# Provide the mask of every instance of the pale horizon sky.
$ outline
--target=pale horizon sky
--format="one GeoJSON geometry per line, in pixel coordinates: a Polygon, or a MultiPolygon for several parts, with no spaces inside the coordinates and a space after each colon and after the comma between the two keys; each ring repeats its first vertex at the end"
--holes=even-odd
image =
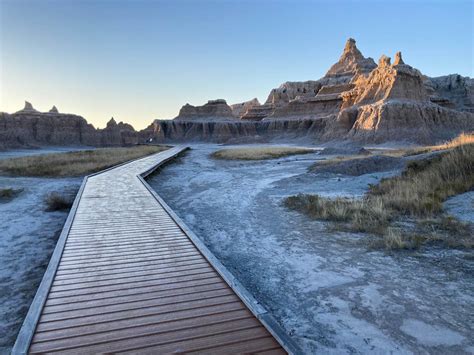
{"type": "Polygon", "coordinates": [[[13,112],[20,110],[27,99],[38,111],[47,111],[55,104],[61,112],[80,114],[97,127],[103,127],[111,117],[131,124],[137,129],[143,129],[157,118],[166,119],[175,117],[183,104],[202,105],[210,99],[224,98],[230,105],[257,97],[263,104],[271,89],[286,81],[318,80],[340,56],[347,38],[355,37],[358,47],[366,57],[373,57],[376,62],[383,53],[393,58],[396,51],[401,50],[405,61],[427,75],[436,76],[457,73],[474,78],[473,0],[394,1],[370,0],[313,1],[267,0],[246,1],[138,0],[0,0],[0,111],[13,112]]]}

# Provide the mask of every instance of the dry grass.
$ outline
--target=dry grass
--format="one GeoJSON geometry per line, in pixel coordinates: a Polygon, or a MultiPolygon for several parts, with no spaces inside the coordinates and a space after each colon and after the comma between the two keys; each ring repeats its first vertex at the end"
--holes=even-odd
{"type": "Polygon", "coordinates": [[[398,150],[398,152],[403,155],[400,156],[410,156],[439,151],[444,150],[452,149],[463,145],[474,144],[474,133],[462,133],[458,136],[453,139],[442,144],[431,146],[427,146],[407,149],[405,150],[398,150]]]}
{"type": "Polygon", "coordinates": [[[55,211],[60,211],[69,210],[72,206],[74,201],[74,197],[72,196],[68,196],[61,194],[57,192],[52,192],[47,195],[46,196],[44,200],[46,207],[46,211],[50,212],[55,211]]]}
{"type": "Polygon", "coordinates": [[[308,148],[288,147],[247,147],[245,148],[241,148],[223,149],[215,152],[211,154],[211,157],[215,159],[236,160],[260,160],[273,159],[292,155],[313,153],[316,151],[308,148]]]}
{"type": "Polygon", "coordinates": [[[73,152],[49,154],[27,157],[15,158],[0,160],[0,174],[14,176],[55,177],[80,176],[90,174],[113,166],[128,161],[162,151],[168,148],[164,146],[148,146],[143,145],[139,146],[124,148],[107,148],[92,150],[73,152]]]}
{"type": "Polygon", "coordinates": [[[361,199],[346,199],[342,198],[332,199],[325,198],[315,195],[302,195],[292,196],[285,199],[284,204],[289,208],[300,211],[314,218],[339,222],[353,231],[368,232],[381,236],[385,248],[395,249],[413,248],[427,242],[438,241],[443,241],[446,245],[454,247],[472,247],[474,243],[474,237],[468,227],[452,220],[447,220],[441,216],[442,204],[448,197],[474,189],[474,143],[458,144],[452,143],[452,148],[448,151],[424,160],[414,161],[409,164],[401,176],[384,179],[376,186],[371,186],[367,194],[361,199]],[[399,229],[393,229],[393,224],[404,218],[418,221],[418,232],[403,234],[399,229]],[[421,223],[420,220],[427,218],[432,219],[421,223]]]}
{"type": "Polygon", "coordinates": [[[344,229],[348,229],[352,231],[373,233],[380,234],[388,225],[392,218],[391,211],[385,209],[380,199],[370,201],[367,199],[337,198],[334,199],[322,197],[317,195],[299,194],[299,195],[287,197],[284,201],[284,205],[288,208],[302,212],[315,219],[338,222],[342,222],[341,227],[349,227],[344,229]]]}
{"type": "Polygon", "coordinates": [[[474,188],[474,144],[465,144],[451,150],[428,159],[410,162],[401,176],[384,179],[377,185],[371,187],[367,196],[370,200],[376,197],[381,199],[384,207],[393,210],[400,214],[425,217],[441,212],[442,204],[448,197],[468,191],[474,188]]]}

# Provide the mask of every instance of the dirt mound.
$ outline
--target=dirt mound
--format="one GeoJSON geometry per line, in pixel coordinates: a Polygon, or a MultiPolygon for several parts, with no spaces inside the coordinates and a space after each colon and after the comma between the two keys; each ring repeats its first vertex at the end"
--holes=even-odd
{"type": "Polygon", "coordinates": [[[329,162],[324,162],[317,163],[310,168],[310,172],[317,173],[340,174],[354,176],[358,176],[370,173],[394,170],[402,168],[404,165],[403,159],[399,158],[378,155],[365,158],[357,158],[353,159],[329,162]]]}

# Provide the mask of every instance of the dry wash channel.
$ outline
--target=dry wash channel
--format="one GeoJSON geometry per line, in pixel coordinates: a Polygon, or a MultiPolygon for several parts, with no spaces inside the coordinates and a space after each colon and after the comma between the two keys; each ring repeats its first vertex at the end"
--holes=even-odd
{"type": "Polygon", "coordinates": [[[13,353],[71,352],[78,353],[119,352],[149,352],[158,353],[183,352],[227,353],[250,352],[280,353],[285,351],[280,343],[290,352],[298,352],[268,314],[240,285],[148,185],[143,178],[158,166],[182,152],[184,148],[176,147],[169,150],[116,167],[84,179],[41,284],[18,336],[13,353]]]}

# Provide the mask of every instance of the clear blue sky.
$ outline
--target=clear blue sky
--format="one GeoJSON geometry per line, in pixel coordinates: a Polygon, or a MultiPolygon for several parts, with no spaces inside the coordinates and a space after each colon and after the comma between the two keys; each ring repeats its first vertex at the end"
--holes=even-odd
{"type": "Polygon", "coordinates": [[[402,50],[405,61],[430,76],[458,73],[474,77],[473,1],[442,0],[432,1],[218,1],[158,1],[106,0],[98,1],[46,0],[0,0],[0,111],[14,112],[22,107],[25,99],[33,103],[38,110],[47,111],[54,103],[60,111],[81,114],[96,126],[103,127],[111,116],[131,123],[137,128],[143,128],[156,118],[171,118],[177,115],[179,108],[187,102],[198,105],[215,98],[224,98],[231,104],[256,97],[263,102],[269,91],[283,82],[320,78],[339,57],[347,37],[354,37],[362,53],[377,60],[382,53],[393,57],[395,51],[402,50]]]}

